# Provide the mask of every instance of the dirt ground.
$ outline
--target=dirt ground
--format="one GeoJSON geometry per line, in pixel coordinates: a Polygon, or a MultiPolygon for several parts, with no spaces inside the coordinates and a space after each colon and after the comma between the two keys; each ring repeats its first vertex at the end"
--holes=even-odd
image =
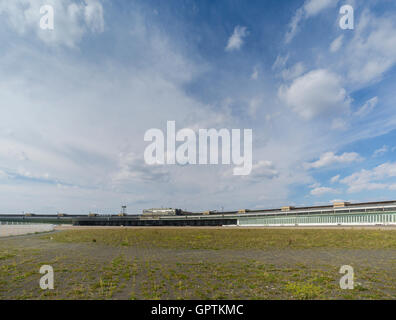
{"type": "MultiPolygon", "coordinates": [[[[247,246],[248,249],[233,248],[219,249],[188,249],[180,247],[168,248],[153,245],[146,247],[141,247],[131,244],[109,245],[101,243],[98,237],[89,242],[79,240],[68,242],[58,240],[57,236],[70,229],[84,232],[94,229],[106,233],[110,230],[118,230],[127,228],[96,228],[59,226],[55,232],[44,235],[30,235],[4,238],[0,239],[0,299],[7,299],[396,299],[396,247],[378,248],[338,248],[329,247],[307,248],[273,248],[255,249],[247,246]],[[55,290],[43,290],[39,288],[40,272],[40,265],[52,265],[55,276],[55,290]],[[353,290],[342,290],[339,285],[339,281],[342,276],[338,271],[343,264],[353,266],[355,284],[353,290]]],[[[134,228],[128,228],[127,232],[134,232],[134,228]]],[[[214,232],[219,228],[206,228],[214,232]]]]}

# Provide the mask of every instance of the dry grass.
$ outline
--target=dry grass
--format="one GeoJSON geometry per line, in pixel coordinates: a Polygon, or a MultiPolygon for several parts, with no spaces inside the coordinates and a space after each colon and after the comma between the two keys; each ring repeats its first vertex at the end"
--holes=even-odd
{"type": "Polygon", "coordinates": [[[115,230],[105,229],[66,231],[50,234],[0,240],[0,298],[15,299],[331,299],[394,299],[396,295],[396,231],[358,230],[331,230],[215,229],[147,229],[123,229],[115,230]],[[341,290],[338,283],[341,276],[338,272],[341,264],[351,264],[355,267],[356,285],[355,290],[341,290]],[[55,290],[45,292],[39,288],[39,267],[45,263],[53,266],[55,273],[55,290]]]}
{"type": "Polygon", "coordinates": [[[64,231],[44,238],[53,237],[55,241],[70,243],[77,242],[95,242],[102,245],[148,248],[195,249],[221,250],[226,249],[257,249],[280,248],[294,248],[298,249],[309,248],[339,248],[362,249],[373,249],[396,248],[396,230],[341,230],[337,229],[331,230],[269,229],[186,229],[147,229],[133,229],[108,230],[99,229],[87,230],[74,230],[64,231]]]}

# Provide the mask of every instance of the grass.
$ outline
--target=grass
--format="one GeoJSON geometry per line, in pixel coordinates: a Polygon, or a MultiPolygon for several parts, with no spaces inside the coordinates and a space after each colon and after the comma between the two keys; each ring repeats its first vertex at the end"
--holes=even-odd
{"type": "Polygon", "coordinates": [[[323,289],[319,286],[309,282],[308,283],[302,282],[304,283],[298,282],[290,282],[285,287],[285,289],[293,295],[291,296],[297,299],[313,299],[318,298],[322,295],[323,289]]]}
{"type": "Polygon", "coordinates": [[[396,231],[354,230],[248,229],[115,229],[73,230],[25,238],[0,240],[0,298],[5,299],[394,299],[396,295],[396,231]],[[339,286],[339,269],[341,264],[349,264],[354,266],[356,286],[354,290],[341,290],[339,286]],[[44,291],[39,288],[40,266],[45,264],[53,266],[55,274],[55,290],[44,291]]]}
{"type": "Polygon", "coordinates": [[[396,233],[393,229],[388,231],[370,230],[346,230],[340,229],[336,230],[266,229],[215,229],[211,230],[205,229],[181,229],[140,229],[100,230],[70,230],[44,237],[45,240],[53,237],[54,241],[69,243],[82,242],[93,242],[100,245],[147,248],[160,248],[198,250],[248,249],[291,248],[295,249],[314,248],[337,248],[360,249],[375,249],[396,248],[396,233]]]}

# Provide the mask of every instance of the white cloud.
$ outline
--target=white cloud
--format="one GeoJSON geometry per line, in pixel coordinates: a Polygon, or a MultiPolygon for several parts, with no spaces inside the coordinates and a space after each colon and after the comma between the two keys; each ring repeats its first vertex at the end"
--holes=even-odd
{"type": "Polygon", "coordinates": [[[342,35],[338,36],[335,40],[334,39],[330,46],[330,51],[334,53],[335,52],[336,52],[341,48],[343,41],[344,35],[342,35]]]}
{"type": "Polygon", "coordinates": [[[21,177],[29,178],[33,179],[46,180],[51,181],[49,173],[45,173],[39,174],[33,173],[29,171],[22,167],[20,167],[17,172],[17,175],[21,177]]]}
{"type": "Polygon", "coordinates": [[[285,55],[285,56],[278,55],[272,67],[273,70],[282,69],[286,64],[289,58],[289,55],[285,55]]]}
{"type": "Polygon", "coordinates": [[[253,80],[257,80],[259,76],[259,71],[257,66],[253,68],[253,71],[251,75],[251,79],[253,80]]]}
{"type": "Polygon", "coordinates": [[[309,0],[304,3],[304,10],[308,18],[309,17],[314,16],[326,9],[337,4],[338,0],[309,0]]]}
{"type": "Polygon", "coordinates": [[[340,177],[340,175],[335,175],[337,176],[333,176],[330,180],[331,183],[335,183],[339,181],[340,177]]]}
{"type": "Polygon", "coordinates": [[[357,110],[354,114],[360,117],[366,116],[368,114],[375,108],[378,103],[378,97],[376,96],[366,101],[362,107],[357,110]]]}
{"type": "Polygon", "coordinates": [[[349,80],[362,86],[369,84],[380,79],[383,75],[386,72],[396,64],[396,24],[394,16],[379,17],[374,15],[368,10],[364,10],[358,19],[358,23],[355,27],[352,40],[348,41],[345,54],[345,64],[347,68],[349,80]]]}
{"type": "Polygon", "coordinates": [[[305,72],[305,68],[303,63],[301,62],[299,62],[290,68],[282,70],[281,74],[283,79],[286,80],[292,80],[298,77],[305,72]]]}
{"type": "MultiPolygon", "coordinates": [[[[255,160],[266,159],[269,153],[275,166],[267,162],[256,163],[251,179],[231,176],[233,183],[223,177],[223,166],[160,166],[148,168],[143,161],[143,149],[148,144],[143,141],[144,132],[151,128],[165,129],[166,120],[175,120],[178,130],[184,127],[213,128],[243,128],[239,115],[233,115],[231,106],[207,105],[185,92],[184,84],[197,78],[197,70],[201,71],[200,65],[176,45],[166,33],[147,25],[145,29],[136,27],[133,35],[127,30],[118,38],[116,34],[114,40],[120,53],[130,54],[132,58],[121,64],[118,59],[119,55],[93,56],[91,61],[90,50],[66,51],[59,55],[50,50],[43,50],[40,44],[18,46],[17,42],[6,54],[0,53],[0,70],[11,69],[12,73],[2,73],[0,84],[0,100],[5,107],[2,113],[3,124],[0,128],[0,167],[9,172],[17,172],[19,167],[24,168],[23,174],[32,178],[11,178],[7,180],[7,189],[0,184],[0,200],[4,210],[19,210],[18,203],[22,211],[34,206],[43,212],[69,211],[86,212],[92,207],[117,208],[120,203],[128,203],[128,209],[135,213],[144,206],[166,205],[197,210],[211,208],[221,204],[230,209],[242,205],[239,197],[243,198],[246,207],[256,205],[258,198],[264,194],[268,197],[268,205],[278,206],[286,200],[289,186],[306,180],[308,175],[300,169],[296,170],[293,165],[302,153],[294,139],[298,140],[304,130],[297,133],[283,130],[282,141],[274,141],[274,146],[260,154],[258,149],[254,150],[255,160]],[[52,180],[38,184],[34,177],[45,177],[46,172],[52,180]],[[296,150],[291,158],[284,146],[289,144],[296,150]],[[274,178],[279,171],[285,174],[282,178],[274,178]],[[63,187],[69,185],[78,185],[80,189],[63,187]],[[29,189],[36,189],[32,200],[29,189]],[[145,203],[134,203],[138,199],[144,199],[145,203]],[[125,37],[131,40],[125,44],[125,37]],[[49,196],[51,200],[42,200],[49,196]]],[[[266,99],[265,111],[273,115],[280,111],[266,99]]],[[[256,102],[252,103],[252,113],[259,107],[263,87],[261,83],[256,102]]],[[[133,18],[126,25],[138,23],[138,19],[133,18]]],[[[231,102],[236,96],[231,92],[231,102]]],[[[248,98],[256,97],[249,92],[248,98]]],[[[261,138],[258,132],[254,139],[261,138]]]]}
{"type": "MultiPolygon", "coordinates": [[[[160,128],[169,119],[176,120],[179,125],[186,125],[206,119],[219,121],[223,127],[227,127],[224,115],[220,117],[206,106],[186,95],[179,85],[190,79],[196,70],[194,63],[181,53],[162,32],[153,27],[145,33],[129,35],[127,29],[122,37],[130,37],[130,43],[137,42],[141,45],[133,49],[134,59],[121,63],[113,56],[91,58],[92,50],[65,52],[44,50],[38,39],[22,44],[14,40],[7,50],[0,53],[0,70],[13,70],[13,72],[1,72],[0,87],[0,100],[2,104],[2,120],[4,124],[0,129],[0,168],[13,175],[6,181],[11,190],[19,195],[11,195],[7,203],[4,195],[0,196],[4,211],[20,206],[24,209],[34,203],[46,213],[45,201],[31,200],[28,188],[42,190],[43,196],[59,192],[57,184],[82,186],[86,190],[106,190],[105,199],[100,198],[103,193],[98,191],[85,199],[86,192],[73,193],[71,198],[59,196],[53,201],[59,208],[64,206],[70,210],[74,208],[81,212],[90,202],[105,203],[109,207],[118,206],[125,194],[132,193],[150,199],[165,199],[170,188],[158,183],[173,178],[168,167],[147,168],[143,163],[144,133],[147,129],[154,127],[160,128]],[[121,151],[125,155],[121,160],[117,156],[121,151]],[[131,154],[141,155],[141,160],[134,158],[131,154]],[[44,180],[41,184],[35,187],[36,180],[44,180]],[[58,190],[48,192],[51,187],[58,190]]],[[[128,51],[128,45],[115,36],[114,43],[120,44],[120,52],[128,51]]],[[[162,204],[173,204],[175,200],[172,195],[162,204]]],[[[183,173],[188,178],[190,172],[187,168],[183,173]]],[[[172,189],[181,188],[176,183],[172,189]]],[[[208,178],[216,180],[216,174],[208,178]]]]}
{"type": "Polygon", "coordinates": [[[340,114],[345,113],[349,111],[350,100],[345,90],[341,85],[341,79],[333,73],[324,69],[318,69],[305,74],[299,78],[295,79],[289,87],[284,85],[279,88],[278,94],[281,100],[285,102],[291,109],[303,118],[307,120],[311,119],[320,115],[334,116],[340,114]]]}
{"type": "Polygon", "coordinates": [[[278,176],[280,174],[279,173],[275,168],[274,164],[270,161],[266,160],[261,160],[252,166],[252,172],[250,177],[248,178],[256,180],[267,179],[272,179],[278,176]]]}
{"type": "Polygon", "coordinates": [[[54,30],[42,30],[39,25],[40,20],[42,16],[40,13],[40,8],[43,4],[38,1],[32,0],[15,0],[11,1],[5,0],[0,0],[0,16],[3,16],[8,26],[22,36],[29,36],[34,33],[40,40],[49,45],[58,46],[76,47],[76,45],[89,30],[96,33],[103,32],[104,28],[103,7],[99,0],[86,0],[82,2],[75,2],[71,0],[49,0],[44,3],[53,6],[54,10],[54,30]]]}
{"type": "Polygon", "coordinates": [[[371,170],[364,169],[358,172],[352,174],[339,181],[348,186],[348,192],[352,193],[355,192],[359,192],[364,190],[393,189],[396,184],[385,181],[389,178],[396,177],[396,163],[391,163],[387,162],[378,166],[371,170]]]}
{"type": "Polygon", "coordinates": [[[298,31],[299,25],[302,21],[308,18],[315,16],[324,10],[331,7],[335,6],[338,2],[338,0],[306,0],[303,6],[298,9],[295,13],[290,23],[289,22],[288,30],[285,37],[285,42],[288,43],[294,38],[298,31]]]}
{"type": "Polygon", "coordinates": [[[347,119],[341,118],[335,118],[334,120],[333,118],[331,125],[331,129],[336,130],[346,130],[348,128],[348,124],[346,120],[347,119]]]}
{"type": "Polygon", "coordinates": [[[299,8],[294,15],[288,26],[289,30],[287,32],[285,36],[285,42],[288,43],[293,39],[296,34],[300,23],[304,16],[304,10],[301,8],[299,8]]]}
{"type": "Polygon", "coordinates": [[[310,192],[311,195],[316,196],[320,196],[326,194],[330,194],[339,193],[339,191],[335,189],[328,187],[319,187],[312,189],[310,192]]]}
{"type": "Polygon", "coordinates": [[[87,25],[90,29],[93,32],[97,32],[99,33],[104,31],[104,27],[103,8],[101,3],[97,0],[85,0],[87,4],[84,11],[85,20],[87,25]]]}
{"type": "Polygon", "coordinates": [[[5,171],[1,170],[0,171],[0,179],[4,179],[8,177],[8,175],[5,171]]]}
{"type": "Polygon", "coordinates": [[[226,46],[225,50],[228,51],[232,51],[239,50],[243,44],[244,42],[244,38],[248,35],[248,31],[246,27],[237,25],[234,29],[233,33],[228,40],[227,46],[226,46]]]}
{"type": "MultiPolygon", "coordinates": [[[[134,15],[127,23],[115,21],[118,31],[110,42],[118,49],[113,56],[113,50],[90,56],[92,48],[62,52],[50,50],[52,56],[37,43],[35,34],[27,29],[23,32],[32,36],[31,42],[26,41],[23,48],[18,47],[19,41],[13,41],[0,61],[1,70],[14,72],[3,72],[0,83],[0,100],[6,107],[2,113],[3,125],[0,129],[2,139],[7,129],[13,130],[15,137],[8,139],[7,148],[0,151],[1,167],[16,173],[20,167],[26,169],[20,172],[31,177],[54,177],[67,192],[52,189],[46,184],[37,188],[20,181],[5,186],[0,184],[0,199],[4,208],[17,208],[17,203],[41,206],[47,194],[54,207],[77,208],[78,212],[85,209],[89,202],[98,206],[117,207],[122,199],[146,200],[142,206],[169,205],[199,210],[203,206],[212,208],[220,204],[230,208],[255,206],[260,196],[265,196],[263,206],[279,206],[290,197],[290,189],[297,185],[312,183],[311,171],[303,170],[301,164],[326,150],[339,150],[332,132],[316,127],[318,121],[302,122],[298,115],[310,119],[328,112],[340,119],[348,106],[348,98],[333,99],[346,85],[330,71],[322,71],[322,79],[310,80],[302,73],[311,61],[287,66],[288,56],[279,55],[272,68],[290,82],[284,93],[295,113],[280,105],[273,95],[267,95],[265,84],[267,76],[247,62],[248,77],[259,78],[260,82],[246,81],[246,74],[230,73],[235,79],[238,90],[218,79],[219,87],[232,102],[224,108],[213,99],[186,93],[185,84],[201,80],[197,75],[202,70],[201,65],[188,52],[179,38],[172,42],[172,33],[157,27],[155,19],[148,24],[146,17],[141,17],[142,26],[135,27],[139,20],[134,15]],[[241,128],[261,122],[254,129],[254,156],[256,160],[267,159],[272,161],[260,161],[254,165],[251,178],[230,177],[235,183],[223,180],[221,166],[162,167],[148,168],[136,155],[142,155],[144,130],[155,127],[161,128],[167,120],[176,120],[176,125],[198,128],[241,128]],[[90,187],[85,189],[64,188],[64,180],[73,184],[81,184],[90,187]],[[36,199],[25,198],[31,188],[36,199]],[[259,115],[271,120],[263,125],[259,115]],[[306,115],[302,110],[305,104],[310,108],[306,115]],[[132,57],[119,63],[122,55],[132,57]],[[117,155],[121,152],[125,155],[121,159],[117,155]],[[323,109],[322,100],[328,108],[323,109]],[[125,192],[115,190],[121,187],[125,192]],[[247,118],[247,114],[257,118],[247,118]]],[[[53,44],[74,46],[91,32],[102,32],[103,25],[95,14],[77,8],[77,20],[70,24],[70,30],[63,30],[66,39],[54,38],[53,44]]],[[[213,69],[209,74],[218,74],[215,66],[204,61],[204,68],[213,69]]],[[[240,49],[247,38],[241,37],[240,49]]],[[[5,28],[8,33],[10,25],[6,22],[5,28]]],[[[71,0],[64,0],[62,4],[70,4],[71,0]]],[[[213,79],[208,79],[208,87],[213,83],[213,79]]],[[[128,208],[140,208],[136,203],[128,208]]],[[[5,145],[1,139],[0,150],[5,145]]]]}
{"type": "Polygon", "coordinates": [[[258,108],[259,108],[262,103],[262,98],[258,97],[255,97],[250,100],[248,108],[248,114],[252,117],[256,116],[258,108]]]}
{"type": "Polygon", "coordinates": [[[374,151],[373,156],[374,157],[380,156],[388,152],[389,151],[389,147],[385,145],[384,146],[374,151]]]}
{"type": "Polygon", "coordinates": [[[119,159],[119,163],[120,169],[113,177],[113,181],[116,183],[124,183],[140,181],[148,181],[160,183],[163,182],[168,182],[170,178],[169,172],[166,166],[156,165],[147,165],[142,157],[132,153],[126,154],[120,154],[119,159]]]}
{"type": "Polygon", "coordinates": [[[314,183],[310,185],[309,184],[309,188],[313,189],[316,188],[320,187],[322,185],[320,183],[316,182],[314,183]]]}
{"type": "Polygon", "coordinates": [[[315,169],[329,166],[338,163],[350,163],[360,161],[363,159],[357,153],[353,152],[348,153],[346,152],[340,155],[336,155],[332,152],[326,152],[320,156],[320,159],[314,162],[306,164],[306,168],[313,168],[315,169]]]}
{"type": "MultiPolygon", "coordinates": [[[[249,175],[237,177],[237,179],[242,180],[253,183],[264,183],[268,181],[279,177],[280,173],[276,168],[273,162],[268,160],[260,160],[252,165],[252,169],[249,175]]],[[[224,171],[223,176],[229,179],[235,179],[232,173],[232,169],[228,169],[224,171]]]]}

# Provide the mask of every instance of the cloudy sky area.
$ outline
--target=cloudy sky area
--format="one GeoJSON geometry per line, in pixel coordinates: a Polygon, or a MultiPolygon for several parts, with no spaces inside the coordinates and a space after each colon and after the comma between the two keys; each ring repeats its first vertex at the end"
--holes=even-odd
{"type": "Polygon", "coordinates": [[[78,0],[0,0],[0,113],[0,212],[21,212],[56,213],[117,212],[123,203],[131,214],[148,207],[166,206],[193,210],[279,207],[283,205],[312,205],[337,200],[362,201],[396,199],[396,112],[395,108],[396,58],[396,5],[393,0],[367,1],[308,0],[304,1],[219,1],[187,0],[171,1],[149,0],[142,1],[78,0]],[[227,165],[149,166],[144,163],[143,152],[148,143],[143,140],[144,133],[151,128],[165,129],[167,120],[176,120],[176,128],[249,128],[253,129],[253,170],[249,176],[232,176],[232,166],[227,165]],[[54,5],[55,13],[55,29],[51,31],[39,29],[40,7],[46,4],[54,5]],[[344,30],[339,27],[339,8],[345,4],[353,5],[355,30],[344,30]]]}

